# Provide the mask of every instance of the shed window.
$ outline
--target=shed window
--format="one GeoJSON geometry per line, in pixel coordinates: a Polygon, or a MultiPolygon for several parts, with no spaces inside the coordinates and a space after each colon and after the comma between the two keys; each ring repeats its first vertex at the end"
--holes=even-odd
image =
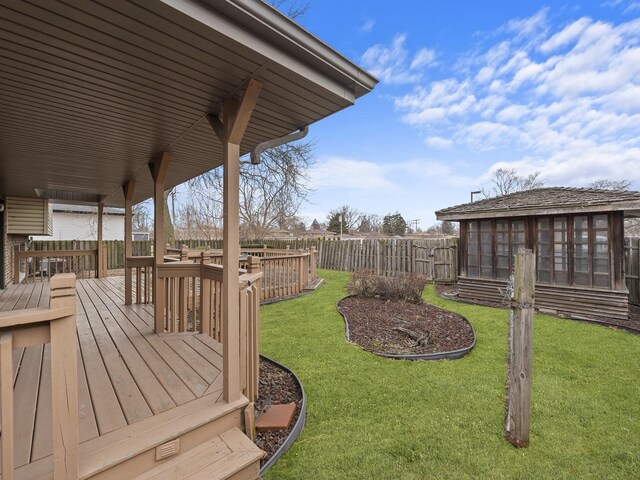
{"type": "Polygon", "coordinates": [[[611,286],[609,229],[608,215],[580,215],[564,217],[542,218],[537,219],[537,280],[540,282],[581,286],[592,286],[608,288],[611,286]]]}
{"type": "Polygon", "coordinates": [[[525,247],[525,220],[503,220],[467,221],[467,268],[466,275],[471,276],[489,278],[507,279],[512,271],[514,262],[513,256],[516,252],[525,247]]]}
{"type": "Polygon", "coordinates": [[[467,274],[470,276],[479,276],[479,256],[478,243],[479,239],[478,222],[474,221],[469,221],[467,225],[467,274]]]}

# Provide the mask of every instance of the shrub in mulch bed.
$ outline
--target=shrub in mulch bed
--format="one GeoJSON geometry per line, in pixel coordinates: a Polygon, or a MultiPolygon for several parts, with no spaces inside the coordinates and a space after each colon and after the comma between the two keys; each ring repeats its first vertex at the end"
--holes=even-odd
{"type": "Polygon", "coordinates": [[[376,353],[405,356],[450,352],[472,347],[475,341],[475,334],[470,324],[461,316],[426,303],[416,304],[404,301],[392,301],[373,298],[360,298],[351,296],[343,299],[338,303],[338,308],[347,320],[349,332],[349,340],[356,343],[366,350],[376,353]]]}
{"type": "Polygon", "coordinates": [[[467,353],[475,343],[475,333],[471,325],[463,317],[423,302],[422,294],[428,279],[423,275],[414,274],[392,277],[380,277],[367,270],[361,270],[354,273],[345,288],[351,296],[341,300],[337,305],[346,322],[348,340],[356,343],[365,349],[379,355],[417,359],[440,358],[456,358],[467,353]]]}

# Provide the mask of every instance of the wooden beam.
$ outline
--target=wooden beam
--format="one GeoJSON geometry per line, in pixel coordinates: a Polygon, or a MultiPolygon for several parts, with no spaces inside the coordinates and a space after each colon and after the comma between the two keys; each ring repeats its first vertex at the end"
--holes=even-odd
{"type": "Polygon", "coordinates": [[[220,140],[220,141],[224,141],[225,135],[224,130],[224,126],[217,115],[211,114],[207,115],[207,119],[210,125],[220,140]]]}
{"type": "Polygon", "coordinates": [[[132,280],[131,275],[132,271],[131,267],[127,264],[127,258],[132,256],[132,217],[133,197],[135,186],[135,180],[131,179],[127,183],[123,185],[123,189],[125,201],[124,242],[125,268],[125,305],[132,305],[132,280]]]}
{"type": "Polygon", "coordinates": [[[103,257],[102,245],[103,233],[103,216],[104,206],[101,202],[99,205],[98,203],[97,224],[97,247],[98,255],[97,260],[98,264],[97,269],[97,277],[99,278],[103,277],[105,264],[103,263],[107,260],[103,257]]]}
{"type": "Polygon", "coordinates": [[[165,151],[159,161],[153,164],[152,175],[154,182],[154,251],[153,286],[155,302],[154,303],[155,332],[160,333],[164,332],[164,300],[163,289],[158,278],[157,265],[164,263],[165,248],[166,248],[164,237],[164,219],[165,199],[164,195],[166,174],[171,160],[171,153],[165,151]]]}
{"type": "Polygon", "coordinates": [[[166,176],[169,166],[171,158],[171,152],[167,151],[164,151],[160,159],[157,161],[149,165],[154,182],[161,182],[163,185],[165,182],[166,176]]]}
{"type": "MultiPolygon", "coordinates": [[[[247,126],[251,118],[252,113],[262,88],[262,83],[254,79],[250,79],[247,84],[237,109],[234,113],[232,122],[229,125],[227,118],[224,118],[227,136],[227,142],[239,145],[244,135],[247,126]]],[[[226,109],[224,113],[226,114],[226,109]]]]}
{"type": "Polygon", "coordinates": [[[239,276],[238,259],[240,254],[239,239],[239,177],[240,145],[262,87],[261,82],[250,78],[239,102],[232,98],[226,100],[223,105],[222,120],[216,115],[207,115],[209,123],[223,145],[223,243],[224,247],[222,296],[223,312],[222,318],[223,344],[223,376],[224,390],[223,397],[226,402],[231,402],[239,398],[241,394],[240,363],[240,339],[239,276]]]}
{"type": "Polygon", "coordinates": [[[224,398],[226,402],[231,402],[236,400],[240,397],[241,391],[239,364],[240,360],[239,315],[239,274],[238,261],[240,253],[239,242],[239,143],[223,142],[223,149],[224,168],[223,177],[223,244],[224,248],[222,297],[223,311],[223,364],[224,398]]]}

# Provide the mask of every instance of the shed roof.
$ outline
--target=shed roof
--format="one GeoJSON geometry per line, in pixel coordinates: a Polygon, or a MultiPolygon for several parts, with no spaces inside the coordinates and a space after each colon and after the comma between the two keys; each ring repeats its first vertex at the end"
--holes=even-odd
{"type": "Polygon", "coordinates": [[[124,206],[123,184],[135,177],[134,203],[151,196],[153,187],[148,165],[168,149],[173,153],[166,179],[167,189],[222,164],[222,146],[205,118],[209,114],[220,115],[224,100],[239,96],[249,78],[262,82],[262,90],[241,146],[241,154],[247,153],[259,143],[291,133],[353,104],[355,100],[375,87],[376,79],[262,0],[151,0],[71,2],[64,1],[34,2],[0,1],[0,106],[0,195],[47,198],[66,203],[103,203],[109,206],[124,206]]]}
{"type": "Polygon", "coordinates": [[[493,218],[523,216],[532,216],[612,211],[623,211],[628,216],[635,216],[640,215],[640,192],[630,191],[558,187],[551,187],[528,190],[450,207],[437,211],[436,215],[438,220],[460,220],[482,218],[493,218]]]}

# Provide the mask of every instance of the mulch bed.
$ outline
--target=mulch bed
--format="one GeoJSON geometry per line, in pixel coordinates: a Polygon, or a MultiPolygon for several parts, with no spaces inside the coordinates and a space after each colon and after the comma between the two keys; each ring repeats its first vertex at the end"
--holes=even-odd
{"type": "MultiPolygon", "coordinates": [[[[595,315],[589,319],[607,324],[607,326],[616,327],[624,327],[634,329],[640,331],[640,306],[629,304],[629,316],[628,320],[623,320],[615,319],[595,315]]],[[[498,308],[507,308],[504,304],[500,303],[474,299],[457,299],[458,289],[457,285],[441,285],[439,284],[435,286],[437,294],[444,297],[459,301],[498,308]]],[[[558,314],[558,317],[572,319],[569,314],[565,315],[558,314]]],[[[585,320],[582,318],[575,318],[575,320],[585,320]]]]}
{"type": "Polygon", "coordinates": [[[348,320],[350,339],[368,351],[394,355],[416,355],[452,351],[470,347],[474,341],[474,332],[469,323],[461,316],[426,303],[415,304],[403,301],[390,301],[373,298],[346,297],[338,302],[338,308],[348,320]],[[428,341],[422,345],[405,333],[396,329],[397,326],[420,335],[428,334],[428,341]]]}
{"type": "Polygon", "coordinates": [[[270,432],[260,432],[256,434],[255,444],[268,454],[261,461],[261,466],[265,464],[277,450],[286,440],[297,420],[302,406],[302,393],[293,375],[289,372],[280,368],[267,360],[260,358],[259,396],[255,404],[256,418],[267,407],[272,404],[296,403],[297,408],[289,430],[282,430],[270,432]]]}

